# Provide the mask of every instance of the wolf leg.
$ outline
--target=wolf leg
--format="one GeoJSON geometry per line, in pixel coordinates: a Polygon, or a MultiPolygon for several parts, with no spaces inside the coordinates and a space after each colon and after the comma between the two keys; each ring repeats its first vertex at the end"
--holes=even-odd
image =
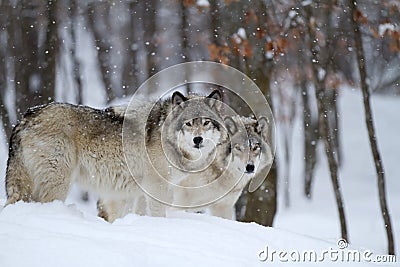
{"type": "Polygon", "coordinates": [[[152,198],[153,197],[146,196],[147,208],[147,215],[148,215],[156,217],[165,217],[166,215],[166,204],[164,204],[159,201],[152,198]]]}
{"type": "Polygon", "coordinates": [[[135,199],[134,206],[134,210],[136,214],[141,215],[147,215],[147,207],[146,202],[146,198],[143,194],[139,196],[135,199]]]}
{"type": "Polygon", "coordinates": [[[111,223],[115,221],[116,219],[121,218],[128,214],[132,212],[133,208],[133,200],[129,198],[125,199],[110,199],[106,200],[100,199],[97,203],[98,216],[102,218],[111,223]]]}
{"type": "Polygon", "coordinates": [[[71,183],[71,172],[68,167],[62,166],[58,166],[58,168],[52,168],[48,166],[46,171],[41,172],[37,173],[42,177],[36,181],[35,184],[32,197],[33,200],[39,202],[50,202],[55,200],[59,200],[63,201],[66,199],[71,183]]]}
{"type": "Polygon", "coordinates": [[[217,202],[209,207],[210,210],[212,215],[215,216],[223,218],[232,220],[233,218],[234,211],[234,207],[228,203],[224,203],[224,202],[219,203],[217,202]]]}
{"type": "Polygon", "coordinates": [[[72,180],[73,171],[76,167],[77,156],[73,142],[69,140],[66,136],[59,136],[53,138],[50,136],[47,140],[42,138],[32,145],[28,146],[24,149],[24,156],[25,162],[33,181],[32,198],[33,201],[42,202],[50,202],[56,200],[64,201],[66,199],[72,180]]]}
{"type": "Polygon", "coordinates": [[[6,179],[6,184],[7,200],[6,205],[14,203],[21,200],[27,202],[31,202],[33,182],[26,169],[23,163],[19,154],[14,154],[10,156],[7,164],[6,179]]]}
{"type": "Polygon", "coordinates": [[[102,199],[99,199],[97,202],[97,206],[98,216],[111,223],[112,222],[115,220],[115,215],[113,209],[113,202],[109,200],[110,201],[106,201],[102,199]]]}

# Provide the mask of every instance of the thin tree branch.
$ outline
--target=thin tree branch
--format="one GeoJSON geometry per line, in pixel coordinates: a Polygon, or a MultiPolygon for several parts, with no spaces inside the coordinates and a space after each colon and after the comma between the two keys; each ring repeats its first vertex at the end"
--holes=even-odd
{"type": "Polygon", "coordinates": [[[369,87],[367,81],[367,72],[365,64],[365,55],[362,43],[362,39],[360,27],[354,15],[357,9],[357,0],[348,0],[352,22],[357,58],[358,67],[362,92],[363,96],[363,101],[365,113],[365,120],[368,131],[370,145],[374,160],[375,167],[377,175],[378,186],[380,205],[381,210],[385,225],[388,242],[388,254],[393,255],[395,254],[394,240],[391,221],[386,198],[385,185],[385,177],[383,164],[378,147],[375,129],[374,126],[372,110],[370,103],[370,96],[369,87]]]}
{"type": "Polygon", "coordinates": [[[317,44],[315,31],[310,24],[310,19],[312,16],[312,11],[310,5],[305,8],[308,23],[306,23],[309,36],[309,48],[312,54],[310,63],[312,67],[314,82],[316,89],[315,91],[317,102],[321,138],[323,139],[331,177],[331,181],[333,186],[338,210],[341,228],[341,237],[348,241],[348,236],[346,220],[344,209],[343,199],[339,183],[337,162],[335,158],[332,140],[330,136],[330,128],[329,123],[328,110],[324,102],[325,102],[324,80],[318,78],[318,74],[319,54],[320,48],[315,47],[317,44]]]}

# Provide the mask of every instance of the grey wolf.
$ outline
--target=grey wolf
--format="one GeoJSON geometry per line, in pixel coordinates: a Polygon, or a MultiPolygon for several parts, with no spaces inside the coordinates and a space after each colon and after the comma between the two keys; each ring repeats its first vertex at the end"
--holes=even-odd
{"type": "MultiPolygon", "coordinates": [[[[143,127],[139,119],[144,116],[141,108],[126,114],[123,108],[110,108],[102,110],[68,104],[54,103],[29,109],[13,130],[10,142],[9,158],[7,164],[6,179],[7,205],[21,201],[49,202],[55,200],[65,200],[71,184],[78,183],[82,188],[99,196],[102,201],[111,203],[115,201],[129,202],[142,194],[137,182],[157,187],[150,178],[157,175],[148,168],[148,159],[144,156],[147,152],[149,157],[159,164],[159,170],[167,174],[170,164],[160,152],[163,148],[172,152],[167,153],[174,156],[173,152],[182,151],[175,160],[180,168],[193,168],[192,163],[200,149],[206,155],[215,152],[206,140],[210,138],[218,139],[216,135],[206,135],[216,127],[202,119],[192,123],[203,123],[205,132],[199,131],[195,132],[177,131],[189,117],[194,118],[197,109],[201,108],[203,117],[215,118],[219,117],[217,100],[221,98],[220,91],[214,91],[208,97],[192,96],[188,98],[176,91],[170,99],[143,105],[155,105],[148,119],[145,136],[140,136],[139,128],[143,127]],[[123,125],[126,120],[131,122],[133,132],[137,131],[138,135],[126,144],[122,145],[122,133],[123,125]],[[166,147],[162,147],[161,138],[162,126],[169,114],[178,119],[170,121],[168,126],[166,147]],[[144,139],[149,150],[143,151],[139,144],[144,139]],[[172,140],[177,140],[181,134],[181,145],[178,149],[172,140]],[[134,162],[126,162],[126,153],[134,156],[134,162]],[[128,164],[137,170],[135,178],[131,175],[128,164]],[[190,133],[194,138],[189,140],[190,133]]],[[[176,175],[167,178],[172,181],[181,179],[181,172],[176,175]]],[[[163,215],[163,209],[158,210],[155,204],[154,215],[163,215]]],[[[115,214],[113,207],[109,207],[111,215],[115,214]]],[[[107,219],[111,221],[116,218],[111,216],[107,219]]],[[[221,142],[224,137],[220,135],[221,142]]],[[[220,140],[214,140],[216,144],[220,140]]]]}
{"type": "Polygon", "coordinates": [[[129,171],[124,163],[123,151],[121,145],[120,134],[124,118],[109,110],[97,110],[92,108],[67,104],[53,103],[48,105],[31,108],[25,114],[21,121],[13,130],[10,142],[9,157],[7,165],[6,180],[7,204],[11,204],[21,200],[28,202],[32,201],[39,202],[49,202],[56,199],[65,200],[70,187],[71,183],[76,182],[89,191],[94,191],[100,195],[121,193],[129,195],[134,193],[137,189],[135,182],[130,176],[129,171]]]}
{"type": "MultiPolygon", "coordinates": [[[[151,109],[150,114],[145,122],[146,126],[145,133],[145,146],[132,154],[134,159],[130,167],[136,171],[146,168],[151,169],[156,168],[156,170],[146,174],[140,184],[142,190],[147,193],[140,192],[131,198],[120,199],[116,198],[101,198],[98,204],[99,214],[109,220],[121,217],[131,212],[156,216],[164,216],[167,208],[162,202],[179,205],[187,203],[186,199],[176,199],[179,194],[174,186],[178,184],[189,177],[197,177],[196,182],[206,184],[211,177],[219,176],[221,162],[217,161],[212,162],[215,156],[226,154],[228,149],[224,146],[228,139],[228,134],[220,126],[220,106],[221,95],[220,91],[216,90],[206,97],[195,95],[183,96],[180,92],[175,92],[169,101],[157,101],[151,109]],[[146,158],[147,155],[149,161],[144,168],[136,158],[146,158]],[[163,185],[161,178],[169,182],[173,186],[163,185]]],[[[135,110],[128,110],[124,117],[133,118],[143,117],[135,110]]],[[[133,130],[138,126],[132,125],[133,130]]]]}
{"type": "MultiPolygon", "coordinates": [[[[272,163],[273,157],[268,135],[271,127],[266,118],[262,117],[257,120],[250,118],[237,115],[230,117],[224,117],[225,124],[231,137],[232,153],[232,157],[229,166],[221,177],[217,181],[214,187],[215,192],[219,192],[221,198],[200,210],[208,210],[212,215],[228,219],[232,219],[234,214],[234,207],[243,190],[250,180],[252,178],[259,173],[259,171],[268,166],[272,163]],[[245,133],[241,132],[243,126],[245,133]]],[[[201,194],[196,197],[202,198],[201,194]]],[[[198,209],[193,211],[200,211],[198,209]]]]}
{"type": "MultiPolygon", "coordinates": [[[[226,124],[232,137],[232,166],[225,176],[231,177],[241,175],[241,178],[229,192],[223,197],[211,205],[209,209],[213,215],[228,219],[232,219],[234,215],[234,207],[246,185],[249,183],[250,179],[259,174],[261,170],[271,165],[273,160],[273,156],[271,148],[270,139],[271,125],[265,117],[261,117],[257,120],[251,118],[239,116],[225,118],[226,124]],[[239,126],[244,125],[246,132],[246,138],[240,133],[239,126]]],[[[223,177],[220,182],[223,183],[224,179],[223,177]]]]}

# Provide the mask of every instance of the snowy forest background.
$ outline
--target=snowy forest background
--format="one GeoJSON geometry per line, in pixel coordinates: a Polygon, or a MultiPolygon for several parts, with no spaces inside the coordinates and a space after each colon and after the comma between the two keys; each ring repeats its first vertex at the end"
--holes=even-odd
{"type": "MultiPolygon", "coordinates": [[[[298,1],[173,0],[169,1],[148,0],[144,1],[0,0],[0,112],[6,144],[13,127],[28,107],[55,101],[104,107],[129,96],[149,77],[161,70],[178,63],[200,60],[210,60],[230,65],[247,74],[260,88],[273,108],[278,127],[278,140],[277,159],[261,190],[243,196],[238,204],[238,220],[281,227],[316,236],[329,232],[352,241],[352,236],[362,246],[373,246],[382,252],[393,254],[395,250],[392,232],[396,231],[398,241],[400,216],[399,205],[393,195],[399,195],[398,168],[394,169],[398,154],[379,148],[383,136],[390,136],[387,146],[398,146],[391,127],[379,128],[379,122],[367,120],[378,126],[378,133],[371,135],[377,139],[381,160],[371,153],[368,137],[372,130],[366,127],[363,100],[369,103],[367,91],[379,99],[379,106],[383,108],[400,94],[400,2],[395,0],[372,1],[348,1],[344,0],[298,1]],[[356,140],[363,134],[365,151],[355,142],[345,141],[346,133],[356,140]],[[354,123],[343,121],[358,114],[359,129],[351,130],[354,123]],[[365,165],[369,166],[366,181],[361,170],[365,165]],[[349,166],[349,161],[362,159],[361,164],[349,166]],[[365,182],[365,194],[358,194],[365,182]],[[373,230],[370,241],[363,240],[373,230]],[[379,166],[389,168],[385,172],[379,166]],[[374,163],[379,162],[376,172],[374,163]],[[386,177],[388,185],[382,183],[386,177]],[[368,220],[374,222],[366,226],[368,220]]],[[[386,114],[379,117],[372,114],[372,118],[391,119],[386,114]]],[[[1,157],[3,167],[8,156],[4,153],[1,157]]],[[[391,121],[399,126],[398,115],[391,121]]],[[[6,196],[1,185],[1,197],[6,196]]]]}

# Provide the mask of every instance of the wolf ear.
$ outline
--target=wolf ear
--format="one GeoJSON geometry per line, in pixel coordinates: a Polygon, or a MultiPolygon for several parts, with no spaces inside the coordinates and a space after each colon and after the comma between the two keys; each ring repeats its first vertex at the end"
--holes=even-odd
{"type": "Polygon", "coordinates": [[[266,117],[260,117],[257,121],[256,128],[256,132],[260,134],[262,138],[266,141],[270,138],[270,133],[271,131],[269,121],[266,117]]]}
{"type": "Polygon", "coordinates": [[[220,90],[217,89],[212,92],[211,93],[211,94],[207,96],[207,99],[209,99],[209,102],[208,102],[211,108],[215,108],[216,110],[220,110],[221,106],[222,106],[221,101],[222,103],[222,94],[220,90]]]}
{"type": "Polygon", "coordinates": [[[237,128],[236,124],[232,118],[230,117],[226,117],[224,120],[224,122],[229,134],[232,135],[233,135],[237,132],[237,128]]]}
{"type": "Polygon", "coordinates": [[[172,98],[172,103],[175,105],[179,105],[183,102],[187,100],[187,99],[183,94],[178,91],[175,91],[173,94],[171,100],[172,98]]]}

